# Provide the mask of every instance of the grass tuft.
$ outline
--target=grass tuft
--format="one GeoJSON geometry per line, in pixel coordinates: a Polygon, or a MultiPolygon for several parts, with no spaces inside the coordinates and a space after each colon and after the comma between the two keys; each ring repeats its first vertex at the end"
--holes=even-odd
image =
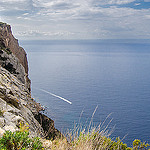
{"type": "Polygon", "coordinates": [[[109,122],[108,121],[109,116],[110,118],[110,115],[105,119],[103,123],[102,123],[96,127],[92,127],[92,123],[93,117],[97,108],[97,106],[92,116],[92,118],[88,127],[84,127],[83,129],[81,125],[79,125],[75,126],[73,130],[68,130],[68,131],[65,136],[60,137],[53,140],[40,139],[39,137],[31,138],[29,136],[29,126],[28,124],[20,123],[20,130],[15,132],[7,131],[4,134],[2,138],[0,138],[0,149],[3,150],[147,150],[150,146],[149,144],[145,142],[141,142],[141,140],[137,139],[134,140],[132,146],[128,148],[127,144],[123,143],[119,137],[118,137],[114,140],[113,141],[110,137],[112,131],[113,130],[109,128],[109,126],[112,120],[111,118],[109,122]],[[105,125],[107,121],[107,125],[105,127],[105,125]]]}

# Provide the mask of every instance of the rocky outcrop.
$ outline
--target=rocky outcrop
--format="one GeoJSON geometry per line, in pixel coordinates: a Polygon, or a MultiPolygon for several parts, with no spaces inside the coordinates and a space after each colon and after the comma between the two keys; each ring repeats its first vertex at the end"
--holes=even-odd
{"type": "Polygon", "coordinates": [[[39,121],[43,129],[45,134],[45,138],[50,139],[55,139],[55,137],[60,137],[61,136],[62,138],[62,133],[61,135],[60,131],[57,130],[54,126],[54,121],[43,114],[41,113],[37,114],[39,115],[35,115],[36,120],[38,120],[38,123],[39,121]]]}
{"type": "Polygon", "coordinates": [[[7,70],[12,74],[18,78],[18,80],[20,80],[24,85],[25,83],[25,87],[30,91],[30,81],[28,77],[28,75],[25,71],[24,67],[20,63],[17,57],[12,53],[10,51],[3,48],[4,49],[0,49],[0,65],[7,70]]]}
{"type": "Polygon", "coordinates": [[[4,130],[9,130],[14,131],[19,129],[20,127],[20,123],[23,124],[28,124],[31,137],[32,136],[38,136],[45,137],[54,138],[59,135],[60,136],[61,135],[59,131],[54,127],[54,121],[49,118],[40,112],[43,109],[40,104],[35,102],[33,98],[31,96],[30,85],[30,81],[28,77],[28,67],[26,55],[25,51],[18,45],[18,41],[13,37],[10,26],[4,23],[0,23],[0,134],[4,133],[6,131],[4,130]]]}
{"type": "Polygon", "coordinates": [[[11,26],[6,24],[7,23],[0,23],[0,43],[1,41],[0,45],[1,45],[7,49],[8,49],[18,58],[20,62],[23,66],[25,69],[25,71],[28,75],[28,64],[25,50],[21,47],[19,46],[18,41],[18,40],[14,38],[14,37],[11,30],[11,26]]]}
{"type": "Polygon", "coordinates": [[[25,50],[21,47],[19,46],[17,38],[16,40],[12,34],[10,25],[8,25],[5,23],[0,23],[0,65],[4,68],[11,72],[13,74],[23,83],[24,83],[28,90],[30,91],[30,81],[28,77],[28,64],[25,50]]]}
{"type": "Polygon", "coordinates": [[[39,114],[39,112],[41,109],[37,103],[32,99],[29,92],[26,88],[24,84],[18,80],[15,76],[5,69],[1,67],[0,70],[0,115],[0,127],[5,130],[9,130],[8,129],[13,131],[19,129],[20,122],[21,123],[25,124],[28,123],[29,125],[31,134],[33,135],[37,135],[36,134],[41,136],[44,135],[44,131],[40,124],[39,123],[35,118],[34,116],[39,114]]]}

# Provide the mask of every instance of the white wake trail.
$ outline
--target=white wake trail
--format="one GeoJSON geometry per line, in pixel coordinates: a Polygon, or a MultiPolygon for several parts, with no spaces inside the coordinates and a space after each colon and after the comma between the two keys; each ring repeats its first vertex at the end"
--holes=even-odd
{"type": "Polygon", "coordinates": [[[54,94],[45,90],[41,89],[38,90],[40,90],[51,95],[60,99],[70,104],[71,104],[73,103],[68,100],[60,96],[54,94]]]}

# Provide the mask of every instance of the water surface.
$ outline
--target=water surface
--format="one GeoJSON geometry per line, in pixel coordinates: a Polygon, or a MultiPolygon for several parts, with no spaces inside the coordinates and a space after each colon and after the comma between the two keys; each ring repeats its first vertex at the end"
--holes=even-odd
{"type": "Polygon", "coordinates": [[[96,125],[103,121],[111,112],[112,114],[110,118],[114,118],[111,124],[112,128],[115,124],[115,130],[112,136],[120,136],[121,138],[126,137],[123,141],[131,145],[131,140],[138,138],[144,141],[148,141],[150,138],[150,44],[149,40],[145,41],[131,40],[126,41],[118,40],[87,40],[75,41],[69,40],[71,41],[22,41],[21,44],[27,51],[29,64],[29,73],[32,83],[32,94],[37,101],[47,107],[46,110],[47,115],[55,121],[55,126],[60,130],[64,130],[67,128],[72,129],[75,122],[77,123],[80,117],[81,112],[83,111],[81,122],[84,124],[89,121],[95,108],[98,104],[98,108],[93,119],[93,123],[96,125]],[[55,94],[72,102],[72,105],[48,93],[49,92],[55,94]],[[47,93],[43,91],[41,91],[46,89],[47,93]]]}

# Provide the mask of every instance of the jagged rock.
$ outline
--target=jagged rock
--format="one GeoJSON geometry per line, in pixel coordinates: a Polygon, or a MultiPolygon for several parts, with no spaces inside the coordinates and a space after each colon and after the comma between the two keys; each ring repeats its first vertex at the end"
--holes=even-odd
{"type": "Polygon", "coordinates": [[[5,132],[5,130],[1,128],[0,129],[0,139],[2,137],[5,132]]]}
{"type": "Polygon", "coordinates": [[[45,133],[45,137],[49,139],[56,139],[54,138],[58,137],[62,136],[60,132],[61,131],[57,131],[59,130],[55,129],[54,125],[54,121],[43,114],[39,113],[38,115],[35,115],[35,117],[42,126],[42,128],[43,128],[45,133]]]}
{"type": "Polygon", "coordinates": [[[20,121],[21,122],[30,124],[29,125],[31,134],[34,135],[44,136],[44,131],[40,124],[39,123],[35,118],[34,116],[35,114],[38,115],[40,109],[36,108],[36,104],[37,105],[35,101],[33,101],[29,92],[26,88],[24,84],[19,81],[18,80],[17,78],[8,71],[5,69],[1,67],[0,70],[0,107],[3,112],[3,116],[5,121],[5,126],[2,128],[5,130],[10,126],[14,128],[14,130],[20,129],[19,128],[20,121]]]}
{"type": "Polygon", "coordinates": [[[1,56],[0,54],[1,59],[0,61],[0,65],[11,73],[15,75],[21,82],[25,84],[26,82],[26,75],[24,67],[23,67],[21,63],[20,65],[18,58],[15,57],[13,53],[9,54],[5,51],[3,50],[1,50],[1,56]]]}
{"type": "Polygon", "coordinates": [[[25,69],[25,71],[28,75],[28,64],[25,50],[21,47],[19,46],[17,38],[16,40],[13,35],[11,30],[11,26],[5,23],[0,23],[0,45],[4,46],[5,47],[11,51],[19,60],[21,64],[22,64],[25,69]]]}
{"type": "Polygon", "coordinates": [[[2,117],[0,117],[0,126],[2,129],[5,125],[5,119],[2,117]]]}
{"type": "Polygon", "coordinates": [[[25,50],[21,47],[19,46],[18,41],[19,40],[16,40],[12,34],[10,25],[8,25],[4,23],[0,23],[0,65],[7,70],[12,74],[14,74],[22,83],[26,85],[27,88],[30,92],[30,79],[28,77],[28,64],[25,50]]]}
{"type": "Polygon", "coordinates": [[[13,36],[11,31],[11,27],[8,25],[4,23],[0,23],[0,136],[7,130],[14,131],[18,130],[20,127],[20,123],[23,124],[28,124],[29,126],[30,136],[38,136],[42,137],[55,138],[56,136],[60,136],[61,134],[54,126],[54,121],[39,112],[43,109],[40,104],[35,102],[33,98],[31,96],[30,85],[30,81],[28,77],[28,65],[27,61],[26,54],[23,48],[19,47],[18,42],[13,36]]]}
{"type": "Polygon", "coordinates": [[[18,127],[20,126],[20,123],[23,124],[27,123],[26,122],[22,117],[18,116],[14,116],[11,121],[18,127]]]}

